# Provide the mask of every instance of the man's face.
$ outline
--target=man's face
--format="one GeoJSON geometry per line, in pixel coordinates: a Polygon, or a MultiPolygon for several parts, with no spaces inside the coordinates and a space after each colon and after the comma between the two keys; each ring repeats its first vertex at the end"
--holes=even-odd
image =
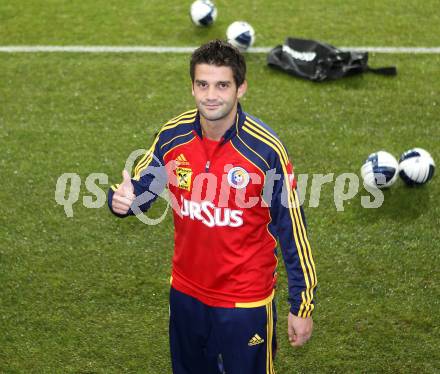
{"type": "Polygon", "coordinates": [[[233,77],[233,73],[230,67],[205,64],[199,64],[195,66],[194,82],[192,88],[192,93],[195,99],[196,105],[202,116],[210,121],[217,121],[228,117],[228,115],[235,115],[235,109],[238,101],[245,93],[247,86],[245,81],[238,89],[233,77]]]}

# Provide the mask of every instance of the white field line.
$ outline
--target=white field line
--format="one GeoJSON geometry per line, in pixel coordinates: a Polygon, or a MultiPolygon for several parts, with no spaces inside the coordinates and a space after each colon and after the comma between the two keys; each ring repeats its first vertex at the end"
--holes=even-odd
{"type": "MultiPolygon", "coordinates": [[[[0,52],[7,53],[50,53],[54,52],[63,53],[67,52],[74,53],[186,53],[191,53],[196,47],[186,46],[188,47],[144,46],[57,46],[33,45],[12,46],[0,46],[0,52]]],[[[343,50],[354,50],[371,52],[384,53],[413,54],[440,54],[440,47],[371,47],[365,46],[361,47],[358,46],[354,47],[339,47],[343,50]]],[[[256,47],[248,49],[247,53],[267,53],[274,47],[256,47]]]]}

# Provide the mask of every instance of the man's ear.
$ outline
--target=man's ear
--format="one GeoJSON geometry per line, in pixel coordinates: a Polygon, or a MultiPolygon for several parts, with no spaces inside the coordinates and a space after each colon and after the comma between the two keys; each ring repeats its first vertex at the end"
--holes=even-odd
{"type": "Polygon", "coordinates": [[[195,82],[191,81],[191,88],[192,96],[196,95],[194,93],[194,83],[195,82]]]}
{"type": "Polygon", "coordinates": [[[246,80],[238,87],[237,92],[237,98],[240,99],[246,93],[247,89],[247,82],[246,80]]]}

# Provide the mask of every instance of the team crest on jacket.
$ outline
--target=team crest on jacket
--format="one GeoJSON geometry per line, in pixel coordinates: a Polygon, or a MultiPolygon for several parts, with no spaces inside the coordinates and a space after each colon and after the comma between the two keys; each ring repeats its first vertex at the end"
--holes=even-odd
{"type": "Polygon", "coordinates": [[[246,187],[248,185],[250,178],[248,173],[244,168],[240,167],[234,167],[229,170],[227,177],[229,185],[237,189],[242,189],[246,187]]]}
{"type": "Polygon", "coordinates": [[[190,191],[191,185],[192,170],[189,168],[185,168],[177,167],[176,169],[176,173],[178,181],[178,187],[185,190],[190,191]]]}

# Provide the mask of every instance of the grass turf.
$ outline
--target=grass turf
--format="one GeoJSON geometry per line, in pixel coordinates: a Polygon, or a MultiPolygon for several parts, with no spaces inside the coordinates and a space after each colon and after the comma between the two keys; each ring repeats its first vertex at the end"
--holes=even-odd
{"type": "Polygon", "coordinates": [[[18,2],[4,0],[0,5],[0,38],[3,44],[141,44],[154,45],[198,45],[204,41],[217,37],[223,38],[227,26],[238,19],[246,20],[255,26],[258,44],[266,46],[280,43],[288,35],[319,39],[339,45],[383,45],[440,46],[440,34],[436,32],[440,19],[437,1],[431,0],[421,3],[417,0],[397,1],[390,0],[361,2],[352,0],[342,2],[338,0],[298,1],[271,0],[270,5],[264,0],[243,0],[238,4],[230,0],[217,0],[218,18],[213,27],[206,29],[194,27],[189,20],[189,7],[192,1],[127,0],[122,4],[116,0],[95,0],[92,5],[88,1],[49,0],[25,0],[18,2]]]}

